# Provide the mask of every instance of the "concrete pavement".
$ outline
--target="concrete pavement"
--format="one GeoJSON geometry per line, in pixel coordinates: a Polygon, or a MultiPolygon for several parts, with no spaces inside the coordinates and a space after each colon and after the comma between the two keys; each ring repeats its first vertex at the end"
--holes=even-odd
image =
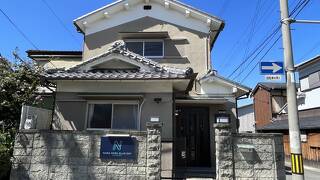
{"type": "MultiPolygon", "coordinates": [[[[320,178],[320,169],[310,167],[306,166],[304,167],[305,175],[305,180],[319,180],[320,178]]],[[[291,165],[286,163],[286,180],[290,180],[292,179],[291,176],[291,165]]]]}

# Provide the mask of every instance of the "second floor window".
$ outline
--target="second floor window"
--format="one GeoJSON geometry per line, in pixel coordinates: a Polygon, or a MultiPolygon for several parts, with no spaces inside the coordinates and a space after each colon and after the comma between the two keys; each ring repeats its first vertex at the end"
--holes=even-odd
{"type": "Polygon", "coordinates": [[[163,40],[129,40],[127,41],[126,42],[126,46],[128,49],[128,50],[140,55],[151,58],[162,58],[164,55],[164,44],[163,40]]]}

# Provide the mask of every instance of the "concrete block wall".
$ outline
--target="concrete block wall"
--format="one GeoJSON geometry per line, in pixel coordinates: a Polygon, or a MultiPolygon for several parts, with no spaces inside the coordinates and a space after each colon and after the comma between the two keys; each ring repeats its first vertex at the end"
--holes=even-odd
{"type": "Polygon", "coordinates": [[[216,152],[216,158],[217,156],[216,164],[217,178],[218,180],[227,179],[246,179],[248,180],[253,179],[276,179],[281,180],[285,179],[284,152],[282,134],[273,134],[251,133],[237,133],[233,134],[231,133],[230,125],[224,124],[215,124],[216,152]]]}
{"type": "Polygon", "coordinates": [[[30,179],[60,179],[72,179],[76,180],[87,179],[137,179],[160,179],[161,155],[160,156],[161,143],[161,139],[160,135],[161,129],[160,125],[149,124],[147,132],[135,131],[85,131],[81,132],[77,131],[50,131],[28,130],[22,130],[17,134],[14,149],[14,155],[11,173],[11,180],[30,179]],[[100,159],[100,137],[108,134],[129,134],[137,140],[137,151],[136,160],[106,160],[100,159]]]}

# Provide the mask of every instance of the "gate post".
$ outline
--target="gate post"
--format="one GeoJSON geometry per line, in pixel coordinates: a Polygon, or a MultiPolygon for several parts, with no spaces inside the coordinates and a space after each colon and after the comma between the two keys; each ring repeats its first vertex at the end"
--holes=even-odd
{"type": "Polygon", "coordinates": [[[214,123],[215,132],[215,136],[216,156],[216,179],[219,180],[230,180],[234,179],[234,172],[233,163],[234,165],[233,150],[232,137],[231,128],[230,124],[226,124],[219,123],[215,124],[214,123]]]}
{"type": "Polygon", "coordinates": [[[148,122],[147,125],[147,168],[146,166],[147,174],[147,179],[154,180],[160,180],[161,168],[161,132],[162,124],[160,123],[148,122]]]}

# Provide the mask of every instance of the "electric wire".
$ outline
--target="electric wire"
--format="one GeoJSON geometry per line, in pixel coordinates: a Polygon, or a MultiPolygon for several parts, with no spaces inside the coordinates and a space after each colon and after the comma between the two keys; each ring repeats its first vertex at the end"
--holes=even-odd
{"type": "MultiPolygon", "coordinates": [[[[247,62],[255,53],[258,50],[262,47],[262,48],[259,52],[251,61],[252,62],[262,51],[266,46],[264,46],[267,42],[267,45],[270,41],[268,43],[268,40],[273,38],[276,33],[280,31],[281,27],[281,25],[279,25],[263,42],[259,44],[259,46],[253,51],[252,52],[247,58],[240,63],[237,67],[228,77],[229,78],[233,76],[240,68],[243,64],[247,62]]],[[[291,17],[297,10],[299,12],[293,17],[296,17],[301,11],[301,7],[304,8],[305,6],[304,4],[309,2],[311,0],[300,0],[297,4],[294,9],[290,14],[291,17]]],[[[240,74],[244,73],[243,72],[243,71],[239,73],[240,74]]],[[[236,77],[232,79],[234,79],[240,76],[236,76],[236,77]]]]}
{"type": "Polygon", "coordinates": [[[53,9],[47,2],[46,0],[41,0],[53,15],[57,20],[59,23],[72,38],[74,42],[75,42],[78,46],[79,42],[72,32],[69,30],[62,20],[53,9]]]}
{"type": "Polygon", "coordinates": [[[10,17],[0,8],[0,11],[6,18],[10,23],[20,34],[21,35],[22,35],[25,40],[29,43],[36,49],[38,49],[38,47],[34,44],[36,43],[33,43],[29,37],[22,31],[10,17]]]}
{"type": "MultiPolygon", "coordinates": [[[[245,26],[247,27],[245,31],[238,37],[240,37],[236,42],[229,51],[228,56],[226,56],[224,63],[219,67],[222,69],[224,69],[228,67],[232,61],[231,61],[237,52],[241,51],[242,46],[241,46],[240,42],[245,40],[249,35],[248,33],[249,33],[250,26],[245,26]]],[[[256,17],[256,19],[258,19],[255,33],[257,33],[263,26],[263,25],[266,21],[266,20],[274,10],[277,3],[274,2],[276,1],[264,1],[267,2],[271,2],[268,6],[265,4],[262,5],[262,7],[266,7],[266,11],[264,11],[260,17],[256,17]],[[270,14],[269,15],[269,16],[266,15],[270,14]]]]}
{"type": "Polygon", "coordinates": [[[269,48],[265,53],[260,59],[254,66],[246,75],[240,82],[240,83],[244,83],[243,82],[253,71],[257,66],[263,59],[270,51],[272,49],[282,36],[280,34],[278,37],[269,48]]]}
{"type": "Polygon", "coordinates": [[[223,3],[221,8],[217,14],[218,16],[222,16],[228,7],[230,0],[225,0],[224,3],[223,3]]]}
{"type": "MultiPolygon", "coordinates": [[[[297,12],[294,16],[294,18],[297,17],[310,1],[311,0],[306,0],[302,1],[298,1],[302,3],[298,3],[294,9],[289,15],[290,17],[293,16],[294,13],[297,12]]],[[[241,83],[250,75],[257,66],[270,51],[273,47],[279,40],[281,36],[282,35],[280,35],[269,48],[266,52],[255,65],[247,74],[241,81],[241,83]]]]}

